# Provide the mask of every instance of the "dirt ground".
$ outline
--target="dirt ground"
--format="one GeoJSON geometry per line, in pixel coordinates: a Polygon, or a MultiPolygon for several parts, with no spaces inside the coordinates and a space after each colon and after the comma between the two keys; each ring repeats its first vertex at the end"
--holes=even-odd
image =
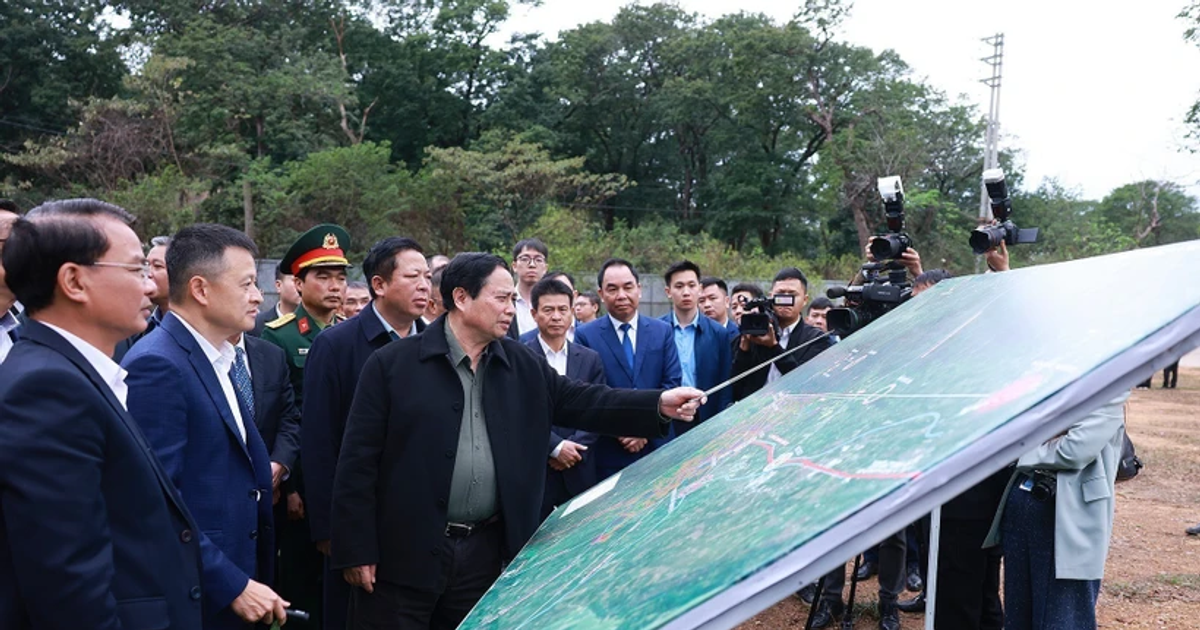
{"type": "MultiPolygon", "coordinates": [[[[1186,536],[1184,530],[1200,522],[1200,369],[1184,362],[1176,390],[1161,389],[1161,372],[1155,376],[1151,390],[1135,390],[1128,409],[1127,428],[1146,467],[1137,478],[1117,486],[1116,521],[1098,608],[1099,628],[1108,629],[1200,630],[1200,537],[1186,536]]],[[[739,626],[740,630],[803,629],[808,608],[793,596],[739,626]]],[[[877,629],[875,607],[877,588],[874,579],[859,586],[860,613],[855,630],[877,629]]],[[[924,627],[923,615],[901,613],[904,630],[917,630],[924,627]]]]}

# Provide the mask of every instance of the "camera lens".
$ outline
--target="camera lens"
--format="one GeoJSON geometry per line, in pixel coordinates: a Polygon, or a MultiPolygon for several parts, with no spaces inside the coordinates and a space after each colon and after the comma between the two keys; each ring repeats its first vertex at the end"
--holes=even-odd
{"type": "Polygon", "coordinates": [[[970,234],[969,243],[974,253],[980,255],[997,246],[1005,239],[1006,232],[1003,226],[982,226],[977,228],[970,234]]]}
{"type": "Polygon", "coordinates": [[[903,252],[907,245],[903,240],[896,235],[892,234],[887,234],[875,238],[870,242],[869,249],[873,258],[878,261],[898,258],[903,252]]]}

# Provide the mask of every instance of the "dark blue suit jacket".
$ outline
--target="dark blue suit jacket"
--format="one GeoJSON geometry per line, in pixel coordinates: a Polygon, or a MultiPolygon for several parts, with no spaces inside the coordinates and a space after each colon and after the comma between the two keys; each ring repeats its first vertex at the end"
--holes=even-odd
{"type": "Polygon", "coordinates": [[[201,628],[199,530],[132,417],[84,357],[59,334],[36,321],[29,321],[0,371],[0,629],[49,628],[166,628],[196,630],[201,628]]]}
{"type": "MultiPolygon", "coordinates": [[[[557,471],[547,467],[547,497],[553,499],[553,507],[593,486],[597,482],[594,456],[590,450],[600,436],[593,432],[552,425],[547,456],[565,439],[588,447],[581,462],[565,471],[557,471]],[[550,496],[560,487],[565,487],[566,496],[550,496]]],[[[567,377],[577,381],[594,384],[606,384],[603,365],[598,353],[577,343],[567,343],[567,377]]],[[[525,345],[530,348],[540,357],[546,357],[534,330],[530,339],[525,338],[530,334],[522,335],[525,345]]]]}
{"type": "MultiPolygon", "coordinates": [[[[576,329],[576,342],[599,353],[604,366],[607,383],[610,387],[632,389],[668,389],[681,386],[681,373],[671,327],[655,318],[638,315],[637,340],[634,356],[634,369],[629,368],[619,337],[610,317],[603,316],[576,329]]],[[[651,440],[643,450],[637,453],[628,453],[614,437],[601,436],[593,446],[598,478],[603,479],[619,471],[648,454],[674,437],[673,427],[668,437],[651,440]]]]}
{"type": "Polygon", "coordinates": [[[230,408],[214,370],[202,348],[174,313],[167,314],[162,324],[133,347],[122,362],[128,374],[130,412],[136,418],[201,529],[205,629],[245,627],[228,606],[245,589],[248,579],[271,584],[274,556],[270,461],[264,444],[254,422],[245,421],[246,440],[244,444],[230,408]]]}
{"type": "MultiPolygon", "coordinates": [[[[730,378],[732,367],[732,344],[729,330],[702,314],[696,313],[696,335],[694,349],[696,368],[696,388],[706,391],[730,378]]],[[[705,405],[701,406],[694,422],[674,421],[677,434],[682,434],[728,407],[733,401],[731,388],[727,387],[713,394],[705,405]]],[[[674,338],[674,323],[672,314],[668,313],[660,319],[671,327],[672,341],[674,338]]]]}
{"type": "MultiPolygon", "coordinates": [[[[333,484],[347,420],[362,368],[373,352],[392,341],[376,313],[372,304],[354,317],[324,330],[317,336],[308,352],[304,375],[305,400],[303,405],[301,445],[305,479],[305,503],[312,541],[316,542],[330,539],[333,484]]],[[[424,322],[417,320],[417,332],[425,330],[424,322]]]]}

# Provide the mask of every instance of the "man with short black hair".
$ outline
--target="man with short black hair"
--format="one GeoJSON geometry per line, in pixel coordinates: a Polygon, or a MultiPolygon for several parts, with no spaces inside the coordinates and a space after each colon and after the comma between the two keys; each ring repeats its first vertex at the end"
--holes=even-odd
{"type": "MultiPolygon", "coordinates": [[[[602,358],[607,383],[610,387],[632,389],[664,389],[680,386],[682,378],[681,369],[671,327],[660,320],[638,314],[641,292],[640,279],[633,265],[627,260],[612,258],[603,263],[596,278],[608,315],[576,329],[576,342],[597,351],[602,358]]],[[[596,460],[598,479],[608,478],[675,437],[674,427],[666,436],[649,440],[638,436],[599,437],[592,450],[596,460]]]]}
{"type": "Polygon", "coordinates": [[[209,630],[242,628],[246,623],[284,621],[287,603],[271,589],[275,553],[272,508],[272,467],[266,446],[255,423],[256,405],[244,352],[240,353],[227,339],[252,328],[262,296],[256,285],[256,246],[245,234],[217,224],[194,224],[176,233],[166,254],[171,309],[160,326],[136,344],[124,358],[129,394],[129,407],[200,527],[199,538],[203,564],[204,627],[209,630]]]}
{"type": "MultiPolygon", "coordinates": [[[[595,351],[572,342],[568,338],[569,325],[572,320],[571,303],[575,293],[567,284],[547,274],[531,291],[538,328],[537,335],[522,341],[539,356],[544,356],[552,368],[559,374],[580,382],[601,384],[605,382],[602,360],[595,351]]],[[[548,455],[549,458],[542,512],[543,519],[555,508],[594,485],[597,481],[593,457],[586,452],[598,437],[596,433],[554,426],[551,431],[548,455]]]]}
{"type": "Polygon", "coordinates": [[[579,292],[574,302],[573,308],[576,324],[580,325],[592,322],[600,315],[600,299],[597,293],[593,291],[579,292]]]}
{"type": "Polygon", "coordinates": [[[360,281],[348,281],[342,307],[340,312],[342,317],[346,319],[352,318],[356,315],[371,301],[371,297],[367,283],[360,281]]]}
{"type": "Polygon", "coordinates": [[[532,303],[529,295],[533,286],[544,277],[547,270],[548,248],[542,241],[536,238],[528,238],[520,241],[513,247],[512,263],[516,279],[516,325],[509,333],[510,338],[517,339],[522,335],[537,328],[536,323],[532,316],[532,303]]]}
{"type": "Polygon", "coordinates": [[[808,279],[798,268],[790,267],[779,270],[772,284],[771,296],[791,296],[793,305],[776,304],[773,309],[778,321],[778,332],[772,328],[767,334],[758,336],[742,335],[734,352],[733,373],[740,374],[801,344],[810,344],[803,350],[799,350],[778,360],[768,368],[750,375],[733,385],[734,400],[741,400],[811,359],[832,345],[825,333],[804,323],[800,315],[808,298],[808,279]]]}
{"type": "MultiPolygon", "coordinates": [[[[688,259],[672,264],[663,275],[666,294],[672,305],[671,311],[660,319],[672,327],[674,344],[680,361],[682,384],[706,391],[729,379],[732,365],[730,336],[724,326],[701,314],[698,307],[700,292],[700,268],[688,259]]],[[[699,414],[694,424],[698,425],[732,404],[731,390],[727,387],[718,391],[699,414]]],[[[676,432],[682,434],[691,428],[691,423],[676,423],[676,432]]]]}
{"type": "Polygon", "coordinates": [[[49,202],[14,221],[3,250],[7,286],[26,305],[29,321],[0,371],[0,547],[0,628],[19,630],[39,628],[121,628],[134,621],[163,628],[201,630],[201,532],[126,407],[125,373],[110,357],[117,342],[145,328],[152,290],[140,241],[129,225],[135,219],[121,208],[91,198],[49,202]]]}
{"type": "Polygon", "coordinates": [[[300,304],[300,298],[294,277],[280,263],[275,266],[274,284],[278,297],[276,304],[271,309],[262,310],[256,318],[255,327],[249,334],[260,337],[265,326],[268,322],[276,320],[294,312],[300,304]]]}
{"type": "Polygon", "coordinates": [[[741,322],[741,318],[745,311],[744,305],[752,300],[764,298],[764,294],[761,288],[752,283],[739,283],[733,287],[730,293],[730,312],[731,318],[736,325],[740,326],[741,322]]]}
{"type": "MultiPolygon", "coordinates": [[[[556,280],[563,284],[571,292],[572,302],[577,293],[575,290],[575,280],[571,275],[563,271],[553,271],[547,273],[539,283],[548,280],[556,280]]],[[[571,311],[568,314],[568,327],[566,331],[566,339],[573,343],[575,339],[576,323],[573,314],[573,303],[571,311]]],[[[528,331],[521,334],[519,341],[527,345],[536,340],[541,327],[540,326],[534,330],[528,331]]],[[[535,313],[534,321],[538,320],[535,313]]]]}
{"type": "Polygon", "coordinates": [[[664,435],[672,417],[692,418],[704,392],[690,388],[632,392],[579,383],[557,374],[546,362],[506,336],[515,314],[513,274],[503,260],[491,254],[466,253],[457,255],[444,270],[441,292],[448,311],[422,334],[397,341],[375,352],[364,365],[347,426],[334,486],[332,536],[334,568],[341,568],[354,589],[350,627],[454,629],[539,526],[547,440],[553,424],[647,436],[664,435]]]}
{"type": "Polygon", "coordinates": [[[711,276],[700,279],[701,291],[698,303],[703,314],[718,323],[728,331],[731,340],[735,340],[739,333],[737,323],[731,319],[729,309],[730,303],[727,285],[724,280],[711,276]]]}
{"type": "Polygon", "coordinates": [[[425,326],[431,323],[446,311],[441,301],[440,288],[442,273],[444,266],[435,269],[431,269],[429,298],[425,312],[420,319],[425,326]]]}
{"type": "Polygon", "coordinates": [[[410,238],[388,237],[373,245],[362,264],[372,299],[359,316],[329,329],[316,337],[309,351],[304,378],[307,397],[303,410],[302,452],[305,465],[305,500],[310,527],[310,538],[324,557],[325,572],[323,599],[324,628],[345,628],[351,590],[338,571],[333,571],[329,562],[334,478],[347,420],[363,366],[372,354],[392,341],[417,334],[426,328],[420,317],[426,311],[430,296],[430,274],[420,245],[410,238]]]}
{"type": "Polygon", "coordinates": [[[824,332],[828,332],[827,317],[828,311],[834,307],[829,298],[822,296],[818,296],[811,301],[805,321],[808,325],[818,329],[824,332]]]}
{"type": "Polygon", "coordinates": [[[170,236],[157,236],[151,239],[151,246],[145,257],[149,263],[149,276],[155,287],[154,291],[150,297],[154,309],[147,319],[147,326],[145,330],[122,341],[114,351],[113,360],[119,363],[134,344],[161,324],[163,316],[169,311],[169,296],[168,275],[166,269],[165,258],[170,242],[170,236]]]}

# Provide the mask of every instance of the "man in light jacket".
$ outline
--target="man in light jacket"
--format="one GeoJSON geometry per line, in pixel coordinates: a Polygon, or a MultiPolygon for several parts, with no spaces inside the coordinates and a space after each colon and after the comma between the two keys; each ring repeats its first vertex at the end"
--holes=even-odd
{"type": "Polygon", "coordinates": [[[1095,607],[1110,541],[1114,515],[1114,486],[1124,433],[1124,404],[1129,394],[1124,394],[1072,425],[1066,432],[1053,438],[1020,458],[984,547],[1002,544],[1005,556],[1005,610],[1007,630],[1054,628],[1096,628],[1095,607]]]}

